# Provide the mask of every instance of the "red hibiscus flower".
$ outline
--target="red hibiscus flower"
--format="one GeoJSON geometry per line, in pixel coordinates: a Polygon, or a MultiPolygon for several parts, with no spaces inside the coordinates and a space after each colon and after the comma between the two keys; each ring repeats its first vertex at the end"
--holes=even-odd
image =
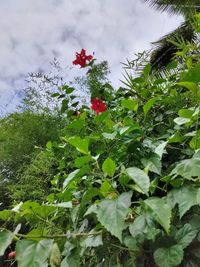
{"type": "Polygon", "coordinates": [[[8,259],[14,259],[16,256],[16,252],[15,251],[11,251],[8,255],[8,259]]]}
{"type": "Polygon", "coordinates": [[[108,109],[107,108],[105,104],[101,99],[102,98],[95,98],[91,100],[91,109],[95,111],[98,116],[100,114],[98,113],[104,112],[108,109]]]}
{"type": "Polygon", "coordinates": [[[88,61],[92,60],[93,56],[91,55],[86,55],[86,50],[84,49],[82,49],[80,53],[76,53],[76,58],[72,63],[75,65],[80,65],[81,67],[82,68],[86,66],[86,61],[88,61]]]}

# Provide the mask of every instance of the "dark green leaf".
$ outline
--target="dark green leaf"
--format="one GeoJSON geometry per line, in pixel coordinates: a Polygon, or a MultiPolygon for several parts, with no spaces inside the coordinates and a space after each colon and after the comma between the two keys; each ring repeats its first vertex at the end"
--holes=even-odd
{"type": "Polygon", "coordinates": [[[177,241],[178,245],[180,245],[184,248],[186,248],[193,240],[196,237],[198,230],[193,230],[190,224],[185,224],[183,227],[176,232],[175,239],[177,241]]]}

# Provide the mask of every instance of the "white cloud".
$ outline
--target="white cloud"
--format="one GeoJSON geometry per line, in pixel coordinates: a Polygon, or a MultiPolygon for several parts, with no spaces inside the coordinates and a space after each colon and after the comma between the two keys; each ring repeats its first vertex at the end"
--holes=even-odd
{"type": "Polygon", "coordinates": [[[0,15],[1,19],[0,24],[0,91],[0,105],[4,106],[8,104],[7,109],[13,109],[18,99],[16,96],[16,91],[24,87],[24,78],[27,73],[36,71],[40,68],[47,70],[49,61],[55,56],[59,58],[66,65],[70,64],[74,57],[76,51],[85,48],[90,52],[95,51],[96,57],[100,60],[104,59],[108,60],[112,73],[112,79],[116,85],[120,77],[121,67],[120,63],[127,58],[133,58],[134,53],[150,48],[150,42],[154,41],[180,24],[181,18],[172,17],[156,12],[139,0],[41,0],[20,0],[16,1],[12,0],[0,1],[0,15]]]}

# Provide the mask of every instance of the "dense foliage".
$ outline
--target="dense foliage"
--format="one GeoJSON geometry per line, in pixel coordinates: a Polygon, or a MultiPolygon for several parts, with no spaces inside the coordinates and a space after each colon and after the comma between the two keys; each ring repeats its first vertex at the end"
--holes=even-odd
{"type": "MultiPolygon", "coordinates": [[[[78,105],[72,106],[69,101],[73,98],[73,87],[66,85],[62,86],[63,93],[55,93],[53,97],[62,99],[61,111],[68,116],[59,141],[52,138],[40,154],[32,159],[32,164],[25,167],[20,185],[11,188],[20,202],[12,208],[0,211],[1,226],[0,239],[0,253],[4,266],[12,264],[21,267],[40,267],[49,266],[74,267],[83,266],[88,267],[135,266],[139,267],[152,266],[164,267],[185,266],[200,267],[200,224],[200,137],[199,122],[200,110],[199,106],[200,98],[200,59],[197,45],[181,43],[177,58],[167,68],[164,75],[157,77],[152,75],[150,64],[146,65],[139,77],[134,78],[126,72],[125,88],[119,88],[116,92],[108,82],[99,82],[99,92],[92,92],[92,108],[78,105]],[[29,200],[19,192],[20,188],[29,196],[29,200]],[[30,192],[22,186],[30,182],[30,192]],[[41,187],[44,193],[37,195],[37,187],[41,187]]],[[[95,82],[98,65],[90,58],[89,63],[81,67],[88,68],[87,79],[95,82]]],[[[196,16],[196,23],[199,29],[200,17],[196,16]]],[[[131,69],[137,61],[128,64],[131,69]]]]}

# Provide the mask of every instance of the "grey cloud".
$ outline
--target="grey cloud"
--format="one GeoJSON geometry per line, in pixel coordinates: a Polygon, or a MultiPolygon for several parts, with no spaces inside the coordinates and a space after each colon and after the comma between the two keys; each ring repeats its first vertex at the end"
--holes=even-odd
{"type": "Polygon", "coordinates": [[[20,0],[16,1],[10,0],[0,2],[0,14],[1,18],[0,23],[0,59],[0,105],[4,106],[11,102],[10,106],[7,106],[7,110],[13,109],[20,96],[15,93],[25,86],[24,82],[24,78],[28,72],[33,72],[41,68],[48,72],[48,64],[54,57],[58,57],[63,63],[63,66],[70,65],[74,57],[76,51],[85,48],[90,54],[94,51],[98,60],[108,60],[112,73],[111,79],[114,84],[118,85],[118,79],[121,78],[121,67],[120,63],[127,58],[133,59],[134,53],[150,48],[150,42],[154,41],[180,24],[181,17],[169,17],[165,14],[159,14],[144,4],[139,0],[75,0],[20,0]],[[18,82],[12,82],[13,79],[18,82]]]}

